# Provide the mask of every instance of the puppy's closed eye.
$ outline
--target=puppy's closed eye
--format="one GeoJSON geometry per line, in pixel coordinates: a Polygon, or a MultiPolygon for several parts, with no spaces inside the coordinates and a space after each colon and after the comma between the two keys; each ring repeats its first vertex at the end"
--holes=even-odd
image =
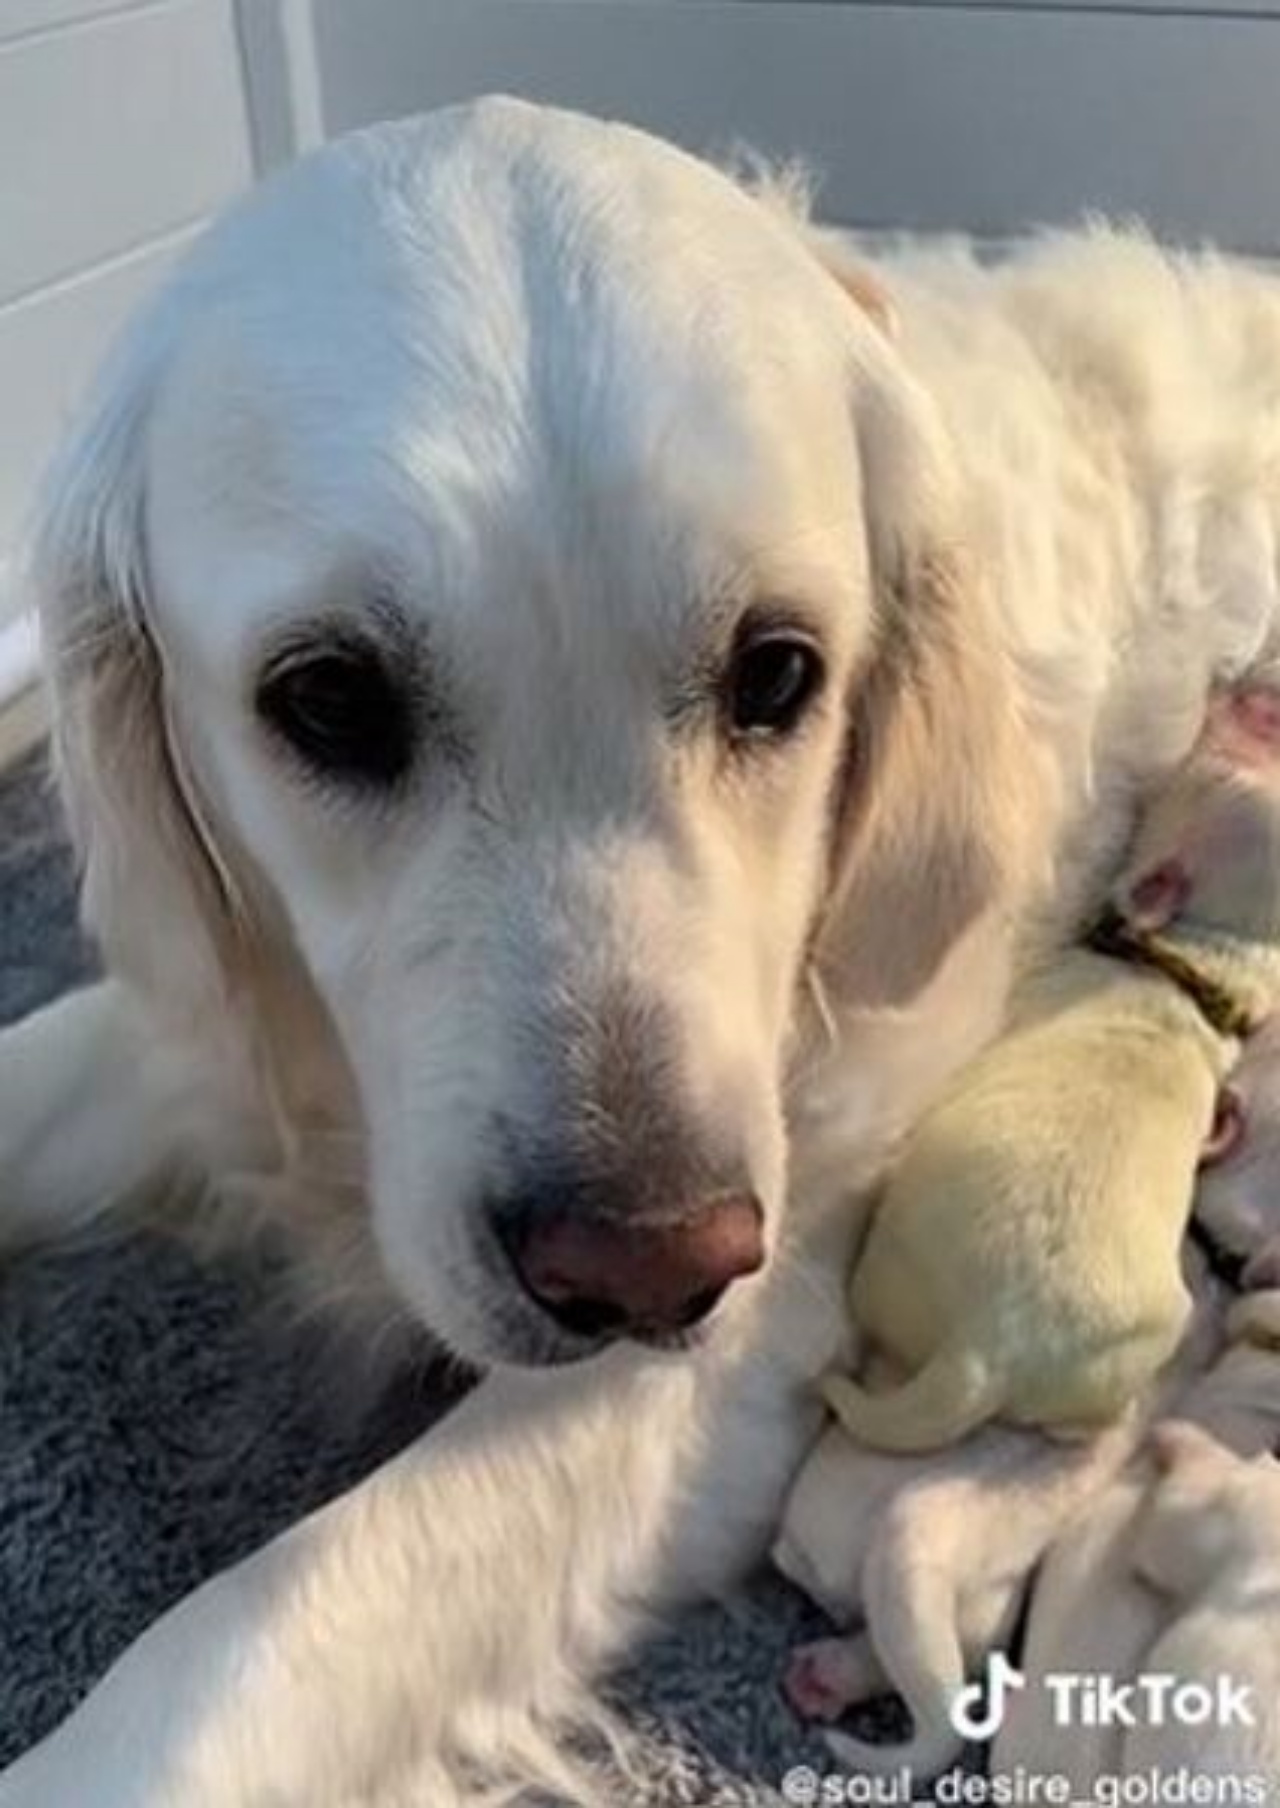
{"type": "Polygon", "coordinates": [[[349,788],[388,789],[405,776],[414,757],[416,734],[414,699],[408,679],[393,670],[383,649],[357,636],[330,636],[286,648],[267,663],[259,677],[253,700],[260,719],[315,775],[349,788]]]}

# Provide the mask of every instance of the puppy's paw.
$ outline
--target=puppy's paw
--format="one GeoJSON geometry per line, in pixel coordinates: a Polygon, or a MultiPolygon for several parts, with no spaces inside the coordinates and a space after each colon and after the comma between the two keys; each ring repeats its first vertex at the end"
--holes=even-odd
{"type": "Polygon", "coordinates": [[[860,1652],[861,1640],[847,1638],[827,1638],[797,1647],[791,1654],[783,1678],[783,1692],[798,1715],[806,1721],[835,1722],[857,1700],[862,1699],[868,1688],[868,1670],[860,1652]]]}

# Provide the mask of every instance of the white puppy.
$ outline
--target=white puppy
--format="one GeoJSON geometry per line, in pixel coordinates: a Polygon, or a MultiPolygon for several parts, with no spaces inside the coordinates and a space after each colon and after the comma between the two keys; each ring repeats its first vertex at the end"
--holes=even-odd
{"type": "MultiPolygon", "coordinates": [[[[993,1748],[993,1770],[1011,1773],[1019,1768],[1063,1775],[1081,1798],[1088,1799],[1103,1777],[1123,1775],[1128,1758],[1121,1724],[1089,1724],[1062,1716],[1043,1680],[1050,1673],[1066,1673],[1125,1682],[1153,1668],[1151,1652],[1171,1620],[1171,1607],[1137,1572],[1136,1541],[1154,1472],[1153,1456],[1146,1450],[1089,1505],[1088,1511],[1051,1552],[1034,1589],[1022,1662],[1027,1687],[1011,1697],[1010,1712],[993,1748]]],[[[1249,1295],[1227,1314],[1228,1345],[1208,1371],[1167,1394],[1162,1405],[1246,1459],[1272,1451],[1280,1437],[1280,1363],[1276,1333],[1280,1323],[1280,1294],[1249,1295]]],[[[1154,1728],[1144,1749],[1151,1763],[1177,1766],[1170,1747],[1167,1757],[1154,1728]]],[[[1211,1339],[1221,1303],[1200,1314],[1201,1333],[1211,1339]]]]}
{"type": "Polygon", "coordinates": [[[773,1560],[782,1571],[840,1622],[861,1624],[853,1635],[816,1641],[795,1650],[785,1680],[786,1693],[804,1718],[834,1720],[857,1703],[891,1688],[902,1696],[914,1723],[907,1742],[871,1744],[835,1731],[827,1736],[832,1752],[845,1770],[895,1774],[905,1766],[920,1780],[932,1777],[960,1755],[963,1745],[950,1714],[959,1691],[992,1651],[1009,1643],[1030,1577],[1045,1551],[1131,1454],[1140,1433],[1128,1423],[1072,1450],[1033,1432],[991,1425],[954,1448],[917,1458],[861,1449],[839,1425],[830,1427],[806,1463],[787,1504],[773,1560]]]}
{"type": "Polygon", "coordinates": [[[501,101],[373,129],[277,176],[210,233],[123,344],[52,479],[30,577],[46,626],[63,782],[85,870],[85,906],[113,977],[0,1040],[0,1229],[34,1242],[179,1172],[261,1198],[309,1232],[331,1274],[410,1311],[490,1375],[437,1433],[163,1617],[57,1732],[0,1779],[2,1808],[244,1808],[253,1803],[454,1803],[564,1777],[555,1734],[653,1605],[721,1586],[761,1554],[813,1422],[809,1384],[841,1340],[839,1301],[814,1300],[810,1275],[848,1259],[822,1210],[865,1183],[941,1081],[997,1027],[1019,939],[1042,946],[1102,896],[1140,788],[1191,746],[1211,679],[1244,670],[1277,629],[1275,426],[1264,399],[1280,385],[1280,286],[1264,275],[1104,233],[1049,242],[996,271],[958,255],[890,260],[873,270],[877,319],[848,290],[858,251],[643,133],[501,101]]]}
{"type": "MultiPolygon", "coordinates": [[[[1120,1473],[1142,1444],[1147,1424],[1182,1396],[1220,1350],[1222,1306],[1219,1290],[1193,1254],[1186,1263],[1199,1305],[1177,1355],[1128,1419],[1087,1444],[1071,1448],[1031,1431],[993,1425],[953,1447],[913,1458],[860,1448],[839,1425],[829,1426],[802,1468],[787,1501],[773,1556],[778,1568],[852,1634],[798,1647],[783,1686],[802,1717],[828,1720],[889,1687],[902,1695],[915,1727],[909,1742],[872,1745],[833,1732],[828,1741],[843,1765],[893,1775],[904,1765],[921,1778],[934,1776],[963,1750],[950,1716],[957,1692],[993,1651],[1007,1648],[1035,1572],[1046,1553],[1078,1524],[1093,1529],[1121,1496],[1131,1506],[1141,1488],[1120,1473]]],[[[1235,1363],[1225,1366],[1222,1381],[1233,1401],[1252,1401],[1235,1363]]],[[[1257,1359],[1248,1359],[1249,1378],[1256,1376],[1257,1359]]]]}
{"type": "Polygon", "coordinates": [[[1140,1576],[1176,1605],[1176,1618],[1145,1656],[1144,1669],[1205,1690],[1211,1702],[1221,1702],[1221,1684],[1243,1694],[1238,1719],[1229,1702],[1188,1724],[1173,1716],[1169,1725],[1140,1724],[1124,1738],[1124,1772],[1171,1772],[1185,1767],[1194,1775],[1261,1779],[1271,1793],[1280,1787],[1280,1464],[1270,1449],[1246,1460],[1194,1425],[1171,1421],[1158,1428],[1153,1443],[1161,1474],[1140,1515],[1133,1541],[1133,1559],[1140,1576]]]}

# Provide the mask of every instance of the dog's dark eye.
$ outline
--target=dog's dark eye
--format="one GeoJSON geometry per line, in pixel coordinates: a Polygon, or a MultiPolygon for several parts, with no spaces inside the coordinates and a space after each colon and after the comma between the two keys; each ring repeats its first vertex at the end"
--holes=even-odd
{"type": "Polygon", "coordinates": [[[259,715],[315,771],[338,782],[388,788],[405,774],[413,754],[413,710],[408,688],[390,672],[379,649],[354,643],[292,652],[281,657],[263,673],[254,698],[259,715]]]}
{"type": "Polygon", "coordinates": [[[799,634],[774,630],[745,639],[736,652],[730,669],[727,701],[730,726],[735,734],[756,736],[785,734],[792,730],[821,687],[824,671],[821,655],[811,641],[799,634]]]}

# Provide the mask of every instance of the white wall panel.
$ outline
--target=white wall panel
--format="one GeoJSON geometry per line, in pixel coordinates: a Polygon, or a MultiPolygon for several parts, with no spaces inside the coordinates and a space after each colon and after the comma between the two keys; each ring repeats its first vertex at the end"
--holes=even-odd
{"type": "Polygon", "coordinates": [[[0,421],[0,551],[17,538],[36,472],[45,464],[68,413],[97,365],[106,342],[159,277],[190,234],[185,231],[0,310],[0,396],[3,400],[3,417],[0,421]]]}
{"type": "MultiPolygon", "coordinates": [[[[0,572],[9,558],[40,471],[73,404],[115,330],[203,218],[244,186],[252,177],[251,139],[233,0],[0,0],[0,572]]],[[[11,583],[0,582],[0,630],[24,601],[11,583]]]]}
{"type": "Polygon", "coordinates": [[[251,173],[238,50],[229,0],[171,0],[163,4],[106,15],[79,26],[0,43],[0,303],[200,216],[247,181],[251,173]]]}

